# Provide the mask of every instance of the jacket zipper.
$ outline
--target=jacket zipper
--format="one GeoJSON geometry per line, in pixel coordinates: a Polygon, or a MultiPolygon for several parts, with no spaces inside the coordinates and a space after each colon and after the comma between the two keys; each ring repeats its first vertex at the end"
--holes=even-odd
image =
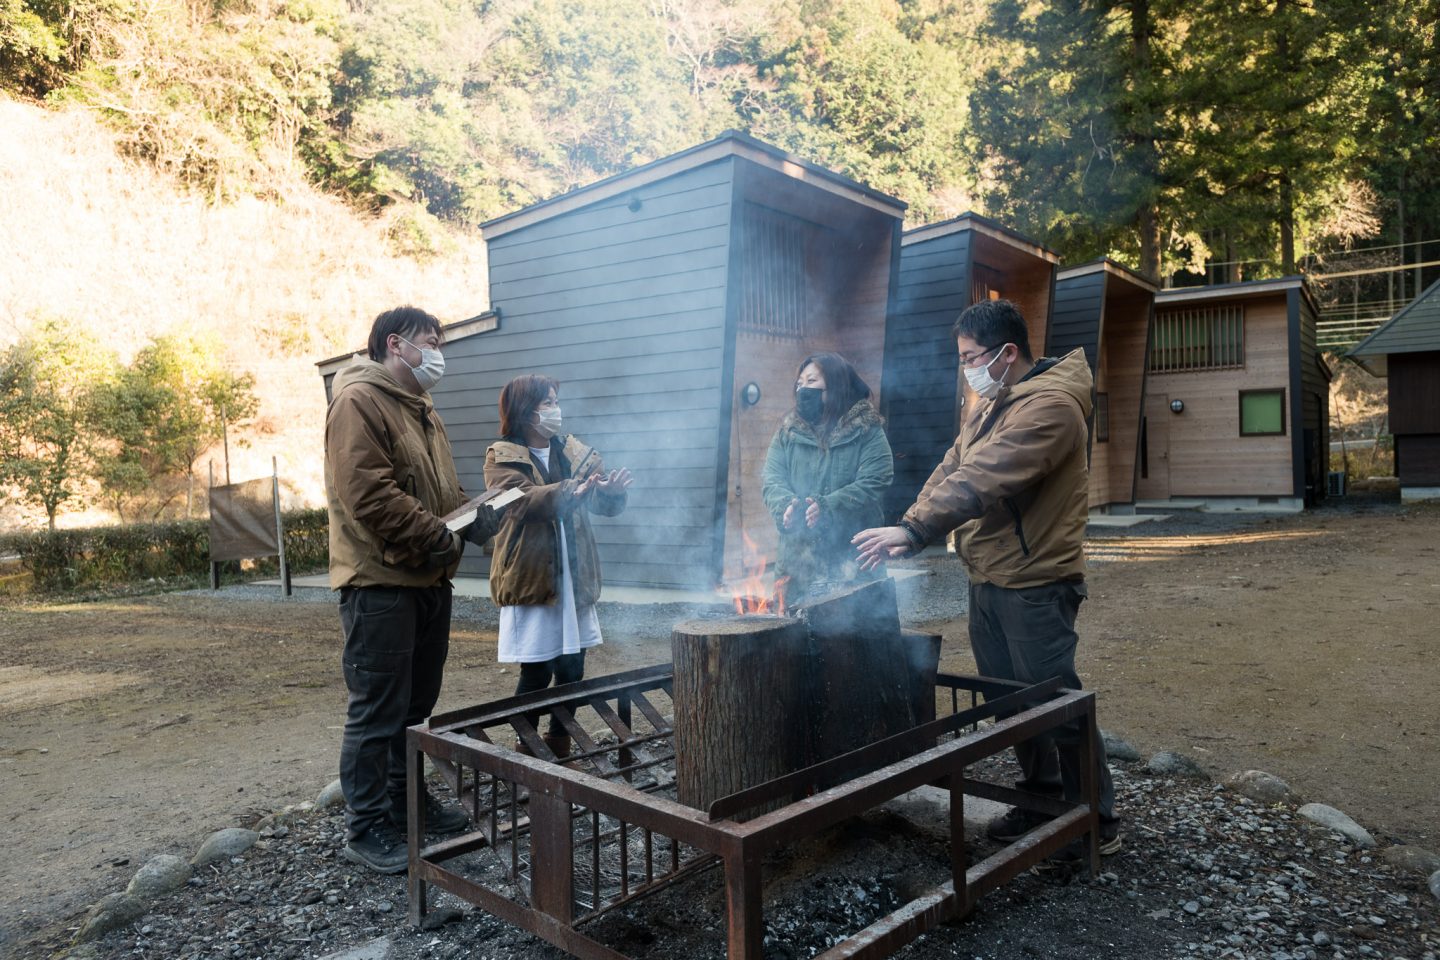
{"type": "Polygon", "coordinates": [[[1014,529],[1018,539],[1024,556],[1029,557],[1030,551],[1024,533],[1020,511],[1011,498],[1005,498],[1003,501],[1009,511],[1014,519],[1014,529]]]}

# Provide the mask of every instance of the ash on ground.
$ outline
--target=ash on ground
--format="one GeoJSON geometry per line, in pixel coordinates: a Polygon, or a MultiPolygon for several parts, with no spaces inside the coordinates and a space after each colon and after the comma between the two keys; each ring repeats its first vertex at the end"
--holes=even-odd
{"type": "MultiPolygon", "coordinates": [[[[1435,960],[1440,948],[1440,912],[1423,879],[1400,875],[1371,852],[1298,817],[1292,805],[1264,806],[1208,782],[1161,778],[1114,763],[1125,848],[1104,861],[1100,877],[1028,872],[982,899],[970,918],[940,927],[896,955],[907,958],[1141,958],[1187,957],[1286,960],[1369,957],[1435,960]]],[[[74,954],[78,957],[251,958],[319,958],[384,937],[386,960],[562,958],[566,954],[441,891],[430,890],[430,914],[419,930],[406,923],[406,878],[371,875],[338,857],[344,840],[341,815],[312,813],[275,829],[243,857],[200,871],[181,892],[152,903],[145,917],[74,954]]],[[[947,811],[941,793],[923,790],[771,856],[765,871],[765,956],[793,960],[812,957],[948,878],[947,811]]],[[[582,927],[588,934],[639,960],[718,960],[725,956],[725,902],[720,871],[715,868],[582,927]]],[[[983,779],[1007,781],[1014,765],[994,759],[968,772],[983,779]]],[[[968,841],[972,864],[999,848],[974,830],[968,841]]]]}

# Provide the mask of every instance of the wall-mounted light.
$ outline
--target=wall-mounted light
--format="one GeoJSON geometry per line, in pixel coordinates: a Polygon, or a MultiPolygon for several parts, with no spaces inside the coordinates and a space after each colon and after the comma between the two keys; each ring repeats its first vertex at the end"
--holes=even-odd
{"type": "Polygon", "coordinates": [[[638,212],[642,206],[642,201],[638,195],[632,195],[628,201],[627,208],[632,212],[638,212]]]}
{"type": "Polygon", "coordinates": [[[754,406],[759,402],[761,395],[761,391],[757,383],[751,382],[743,387],[741,393],[742,402],[747,406],[754,406]]]}
{"type": "Polygon", "coordinates": [[[1178,398],[1171,401],[1169,406],[1172,412],[1177,415],[1183,412],[1184,408],[1184,402],[1178,398]]]}

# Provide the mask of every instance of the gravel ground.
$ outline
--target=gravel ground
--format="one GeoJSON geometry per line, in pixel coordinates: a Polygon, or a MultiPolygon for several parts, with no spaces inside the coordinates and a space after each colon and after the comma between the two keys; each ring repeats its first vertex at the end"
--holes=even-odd
{"type": "MultiPolygon", "coordinates": [[[[1207,782],[1151,776],[1141,768],[1115,764],[1118,800],[1126,815],[1123,852],[1105,860],[1100,877],[1028,872],[983,900],[969,919],[939,928],[898,954],[916,960],[962,957],[980,960],[1041,956],[1063,958],[1261,958],[1291,960],[1368,957],[1434,960],[1440,947],[1440,911],[1421,878],[1401,876],[1379,858],[1298,817],[1289,805],[1264,806],[1207,782]]],[[[424,930],[407,925],[405,878],[375,876],[339,858],[344,828],[339,814],[308,813],[272,830],[242,857],[200,870],[180,892],[153,903],[145,917],[71,954],[75,957],[256,958],[314,958],[389,936],[387,960],[560,958],[563,953],[448,895],[434,893],[424,930]]],[[[773,856],[766,863],[766,956],[808,959],[946,877],[944,801],[912,795],[773,856]]],[[[637,958],[705,960],[724,957],[724,901],[719,871],[710,871],[587,928],[591,935],[637,958]]],[[[1004,761],[971,772],[1003,779],[1013,772],[1004,761]]],[[[972,836],[972,859],[993,853],[994,843],[972,836]]]]}

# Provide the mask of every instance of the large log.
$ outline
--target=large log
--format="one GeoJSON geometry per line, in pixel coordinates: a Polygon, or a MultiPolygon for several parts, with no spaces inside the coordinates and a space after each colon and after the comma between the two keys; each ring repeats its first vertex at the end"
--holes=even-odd
{"type": "MultiPolygon", "coordinates": [[[[703,811],[717,799],[808,765],[809,635],[804,623],[791,617],[739,616],[725,619],[687,621],[676,625],[672,634],[674,729],[677,796],[680,802],[703,811]]],[[[751,817],[779,804],[750,811],[751,817]]]]}
{"type": "MultiPolygon", "coordinates": [[[[887,578],[842,588],[808,602],[797,610],[809,626],[813,648],[811,694],[813,700],[811,762],[819,762],[915,727],[924,711],[917,699],[917,669],[911,666],[917,649],[901,632],[894,582],[887,578]]],[[[934,668],[928,678],[933,703],[934,668]]]]}

